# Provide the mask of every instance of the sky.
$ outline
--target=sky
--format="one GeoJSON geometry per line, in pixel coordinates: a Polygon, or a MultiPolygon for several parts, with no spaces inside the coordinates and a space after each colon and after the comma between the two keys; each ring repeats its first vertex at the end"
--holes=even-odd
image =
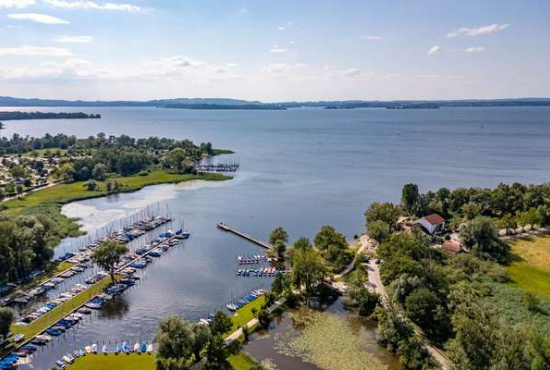
{"type": "Polygon", "coordinates": [[[526,97],[550,97],[550,0],[281,0],[277,1],[257,0],[0,0],[0,95],[57,99],[113,100],[140,100],[183,97],[235,98],[266,101],[342,100],[445,99],[526,97]]]}

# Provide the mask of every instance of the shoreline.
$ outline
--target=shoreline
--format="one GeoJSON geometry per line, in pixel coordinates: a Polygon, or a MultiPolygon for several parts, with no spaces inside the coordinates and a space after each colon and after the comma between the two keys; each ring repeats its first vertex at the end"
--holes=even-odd
{"type": "Polygon", "coordinates": [[[205,173],[197,175],[169,173],[165,171],[152,171],[148,176],[119,177],[108,179],[108,181],[117,181],[122,185],[118,192],[110,192],[106,190],[106,182],[98,182],[100,190],[90,191],[86,190],[84,182],[76,182],[68,184],[60,184],[34,192],[22,198],[8,200],[1,204],[2,208],[0,214],[15,216],[38,214],[44,214],[54,219],[60,224],[62,232],[55,246],[64,238],[86,235],[78,221],[63,214],[62,207],[67,204],[79,201],[104,197],[115,194],[136,192],[149,186],[182,183],[195,180],[210,181],[223,181],[232,180],[234,177],[215,173],[205,173]]]}

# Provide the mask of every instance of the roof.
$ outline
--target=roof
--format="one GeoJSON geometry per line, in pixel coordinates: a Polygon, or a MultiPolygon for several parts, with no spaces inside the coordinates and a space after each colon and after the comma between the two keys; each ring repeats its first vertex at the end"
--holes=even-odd
{"type": "Polygon", "coordinates": [[[440,215],[436,214],[431,214],[429,215],[424,217],[425,220],[432,225],[439,225],[444,223],[445,221],[440,215]]]}
{"type": "Polygon", "coordinates": [[[455,241],[446,241],[442,244],[441,248],[442,250],[455,254],[457,254],[463,251],[463,250],[460,243],[455,241]]]}

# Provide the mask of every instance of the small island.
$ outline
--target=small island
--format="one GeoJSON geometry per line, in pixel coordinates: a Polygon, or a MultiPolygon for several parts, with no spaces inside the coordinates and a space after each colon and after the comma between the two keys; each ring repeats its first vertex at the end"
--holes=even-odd
{"type": "Polygon", "coordinates": [[[27,112],[15,111],[13,112],[5,111],[0,113],[0,129],[2,129],[3,125],[1,121],[16,120],[26,120],[49,119],[100,119],[102,115],[98,114],[88,114],[81,112],[27,112]]]}

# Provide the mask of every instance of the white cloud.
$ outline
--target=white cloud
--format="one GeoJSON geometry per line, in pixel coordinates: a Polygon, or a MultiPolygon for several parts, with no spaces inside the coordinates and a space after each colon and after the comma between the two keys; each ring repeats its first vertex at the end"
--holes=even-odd
{"type": "Polygon", "coordinates": [[[349,69],[348,69],[341,71],[342,76],[347,77],[355,77],[360,75],[361,73],[361,71],[359,69],[355,68],[351,68],[349,69]]]}
{"type": "Polygon", "coordinates": [[[275,63],[267,66],[262,69],[263,72],[270,74],[282,74],[290,72],[301,69],[307,66],[306,64],[300,63],[291,64],[279,63],[275,63]]]}
{"type": "Polygon", "coordinates": [[[69,24],[70,22],[56,17],[42,14],[32,13],[19,13],[17,14],[8,14],[8,18],[16,20],[26,20],[44,24],[69,24]]]}
{"type": "Polygon", "coordinates": [[[270,50],[271,53],[284,53],[288,52],[288,49],[280,47],[277,45],[273,45],[270,50]]]}
{"type": "MultiPolygon", "coordinates": [[[[338,78],[345,77],[350,78],[357,77],[363,74],[361,70],[357,68],[339,69],[336,68],[330,65],[325,65],[324,70],[326,73],[327,71],[327,76],[331,78],[338,78]]],[[[367,73],[367,75],[373,75],[373,73],[367,73]]]]}
{"type": "Polygon", "coordinates": [[[511,24],[502,24],[497,23],[489,25],[479,27],[469,28],[462,28],[448,33],[445,37],[449,38],[453,38],[461,36],[472,36],[487,35],[495,33],[503,30],[509,27],[511,24]]]}
{"type": "Polygon", "coordinates": [[[433,46],[432,49],[431,47],[427,53],[429,55],[434,55],[440,52],[441,50],[440,46],[433,46]]]}
{"type": "Polygon", "coordinates": [[[378,41],[383,39],[383,37],[382,36],[374,35],[365,35],[360,37],[361,40],[378,41]]]}
{"type": "Polygon", "coordinates": [[[0,68],[0,78],[9,79],[52,79],[65,78],[73,80],[76,78],[86,79],[113,78],[116,76],[113,72],[94,69],[92,63],[86,60],[78,59],[69,59],[63,62],[53,62],[49,61],[33,67],[26,67],[0,68]]]}
{"type": "Polygon", "coordinates": [[[487,49],[484,47],[469,47],[463,50],[465,51],[463,52],[468,53],[476,53],[483,52],[487,49]]]}
{"type": "Polygon", "coordinates": [[[125,3],[99,3],[94,1],[88,0],[43,0],[48,4],[55,7],[69,9],[99,10],[114,11],[139,12],[142,10],[139,6],[137,6],[125,3]]]}
{"type": "Polygon", "coordinates": [[[19,9],[27,7],[35,4],[35,0],[0,0],[0,9],[3,8],[19,8],[19,9]]]}
{"type": "Polygon", "coordinates": [[[239,63],[227,63],[226,66],[231,68],[238,67],[239,65],[239,63]]]}
{"type": "Polygon", "coordinates": [[[72,56],[72,52],[69,50],[64,48],[50,47],[24,46],[19,47],[11,48],[0,48],[0,56],[39,56],[62,57],[67,57],[72,56]]]}
{"type": "Polygon", "coordinates": [[[54,40],[57,42],[64,43],[90,43],[94,40],[92,36],[62,36],[54,40]]]}

